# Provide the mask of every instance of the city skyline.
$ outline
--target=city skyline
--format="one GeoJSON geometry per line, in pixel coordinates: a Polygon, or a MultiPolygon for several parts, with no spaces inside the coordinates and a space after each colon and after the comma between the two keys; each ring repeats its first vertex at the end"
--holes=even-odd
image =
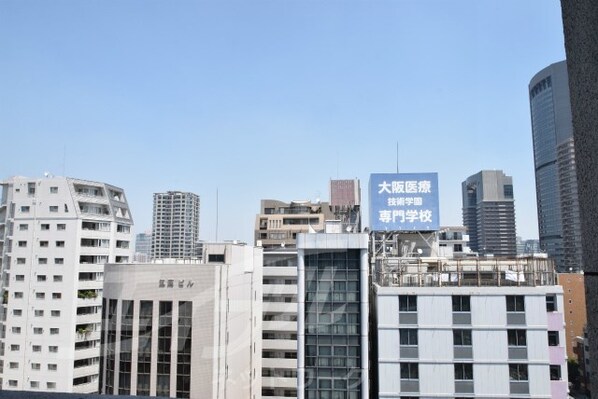
{"type": "MultiPolygon", "coordinates": [[[[538,238],[532,144],[527,86],[531,77],[541,68],[565,58],[559,2],[445,2],[315,3],[311,2],[201,3],[153,3],[140,8],[140,2],[98,4],[4,2],[0,8],[0,46],[5,50],[0,75],[0,129],[7,139],[7,147],[28,150],[7,152],[0,161],[3,179],[15,174],[36,178],[45,172],[99,181],[110,181],[126,190],[138,233],[151,227],[152,193],[175,190],[195,192],[202,197],[201,239],[216,239],[216,191],[219,204],[218,239],[240,239],[252,243],[252,226],[262,198],[326,200],[330,178],[358,178],[366,186],[370,173],[396,172],[397,160],[401,172],[439,172],[440,224],[461,225],[460,182],[480,169],[501,169],[512,177],[516,196],[517,234],[525,238],[538,238]]],[[[366,193],[362,193],[364,210],[369,208],[366,193]]]]}

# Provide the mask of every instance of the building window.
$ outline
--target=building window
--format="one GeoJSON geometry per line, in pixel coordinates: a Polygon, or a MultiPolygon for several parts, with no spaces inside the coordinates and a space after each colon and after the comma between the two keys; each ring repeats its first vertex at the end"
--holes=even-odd
{"type": "Polygon", "coordinates": [[[49,247],[49,241],[40,241],[40,243],[39,241],[40,247],[45,247],[43,248],[49,247]]]}
{"type": "Polygon", "coordinates": [[[454,329],[453,332],[454,345],[457,346],[471,346],[472,344],[472,330],[468,329],[454,329]]]}
{"type": "Polygon", "coordinates": [[[12,387],[17,387],[17,380],[9,380],[9,386],[12,387]]]}
{"type": "Polygon", "coordinates": [[[21,212],[25,213],[29,213],[30,211],[30,206],[21,206],[21,212]]]}
{"type": "Polygon", "coordinates": [[[65,247],[65,241],[56,241],[56,247],[63,248],[65,247]]]}
{"type": "Polygon", "coordinates": [[[27,231],[28,229],[28,224],[20,224],[19,226],[19,230],[22,231],[27,231]]]}
{"type": "Polygon", "coordinates": [[[60,315],[60,310],[51,310],[51,316],[54,317],[59,317],[60,315]]]}
{"type": "Polygon", "coordinates": [[[131,368],[132,348],[133,326],[134,312],[133,305],[133,301],[129,300],[123,300],[121,304],[121,332],[120,339],[121,345],[120,350],[119,395],[127,395],[130,393],[131,381],[131,368]]]}
{"type": "Polygon", "coordinates": [[[62,231],[66,230],[66,224],[57,224],[57,229],[58,231],[62,231]]]}
{"type": "Polygon", "coordinates": [[[17,264],[25,264],[26,262],[26,258],[17,258],[17,264]]]}
{"type": "Polygon", "coordinates": [[[53,281],[56,282],[62,282],[63,280],[63,276],[61,275],[54,275],[53,277],[53,281]]]}
{"type": "Polygon", "coordinates": [[[57,353],[58,351],[58,346],[49,346],[48,349],[50,353],[57,353]]]}
{"type": "Polygon", "coordinates": [[[553,381],[557,381],[561,380],[561,366],[552,364],[550,366],[550,379],[553,381]]]}
{"type": "Polygon", "coordinates": [[[54,258],[54,263],[57,264],[64,264],[64,258],[54,258]]]}
{"type": "Polygon", "coordinates": [[[18,369],[19,365],[18,362],[10,362],[9,364],[9,368],[12,369],[18,369]]]}
{"type": "Polygon", "coordinates": [[[30,387],[34,389],[35,389],[39,388],[39,381],[30,381],[30,387]]]}
{"type": "Polygon", "coordinates": [[[27,241],[18,241],[18,242],[17,246],[22,248],[27,247],[27,241]]]}
{"type": "Polygon", "coordinates": [[[399,295],[399,311],[402,312],[416,312],[417,310],[417,296],[413,295],[399,295]]]}
{"type": "Polygon", "coordinates": [[[22,309],[13,309],[13,316],[22,316],[22,309]]]}
{"type": "Polygon", "coordinates": [[[415,380],[419,378],[418,365],[418,363],[401,363],[400,366],[400,378],[403,379],[411,380],[415,380]]]}
{"type": "Polygon", "coordinates": [[[525,310],[525,305],[524,296],[520,295],[508,295],[510,296],[506,296],[506,304],[507,312],[524,312],[525,310]]]}
{"type": "Polygon", "coordinates": [[[456,295],[452,297],[452,306],[453,312],[469,312],[471,311],[470,304],[470,296],[466,296],[456,295]]]}
{"type": "Polygon", "coordinates": [[[13,326],[11,329],[12,333],[15,334],[20,334],[21,332],[21,327],[13,326]]]}
{"type": "Polygon", "coordinates": [[[509,372],[510,380],[513,381],[527,381],[528,379],[528,368],[527,364],[509,364],[509,372]]]}
{"type": "Polygon", "coordinates": [[[172,325],[172,301],[159,301],[159,317],[158,340],[157,379],[156,396],[170,396],[170,371],[171,365],[170,361],[171,357],[172,325]]]}
{"type": "Polygon", "coordinates": [[[39,327],[34,327],[33,329],[33,333],[36,335],[40,335],[43,334],[43,328],[39,327]]]}
{"type": "Polygon", "coordinates": [[[507,329],[508,341],[508,345],[511,346],[526,346],[526,330],[522,329],[509,329],[508,331],[507,329]]]}
{"type": "Polygon", "coordinates": [[[177,371],[177,375],[176,379],[177,383],[177,398],[190,398],[191,361],[192,331],[192,317],[193,311],[192,306],[192,302],[188,301],[179,301],[178,332],[178,336],[177,371]]]}
{"type": "Polygon", "coordinates": [[[58,212],[58,206],[49,206],[49,211],[53,213],[58,212]]]}
{"type": "Polygon", "coordinates": [[[137,395],[149,396],[150,390],[151,354],[152,338],[152,325],[153,301],[140,301],[139,332],[138,354],[137,377],[137,395]]]}
{"type": "Polygon", "coordinates": [[[418,330],[416,329],[401,329],[399,330],[400,336],[400,345],[403,346],[417,346],[418,344],[418,330]]]}
{"type": "Polygon", "coordinates": [[[17,299],[22,299],[23,297],[23,292],[15,292],[14,294],[14,298],[17,299]]]}
{"type": "Polygon", "coordinates": [[[55,292],[56,293],[52,293],[52,299],[61,299],[62,295],[63,294],[59,293],[55,292]]]}
{"type": "Polygon", "coordinates": [[[472,363],[454,363],[455,380],[473,380],[473,367],[472,363]]]}
{"type": "Polygon", "coordinates": [[[37,277],[37,281],[40,282],[45,282],[46,280],[46,276],[44,275],[38,275],[37,277]]]}
{"type": "Polygon", "coordinates": [[[39,363],[32,363],[31,365],[31,369],[34,370],[40,370],[41,368],[41,364],[39,363]]]}
{"type": "Polygon", "coordinates": [[[58,335],[59,333],[59,328],[50,328],[50,335],[58,335]]]}
{"type": "Polygon", "coordinates": [[[57,364],[48,364],[47,367],[49,371],[56,371],[57,369],[57,364]]]}
{"type": "Polygon", "coordinates": [[[20,345],[16,344],[11,344],[10,346],[10,350],[13,351],[19,351],[20,349],[20,345]]]}
{"type": "Polygon", "coordinates": [[[47,258],[38,258],[38,264],[43,265],[47,264],[47,258]]]}
{"type": "Polygon", "coordinates": [[[45,293],[43,292],[40,292],[36,293],[36,299],[45,299],[45,293]]]}
{"type": "Polygon", "coordinates": [[[42,231],[46,231],[50,230],[50,224],[42,224],[41,223],[40,228],[42,231]]]}
{"type": "Polygon", "coordinates": [[[24,275],[16,275],[15,277],[15,281],[19,281],[20,282],[24,281],[24,275]]]}
{"type": "Polygon", "coordinates": [[[559,332],[557,331],[548,331],[548,342],[549,346],[558,346],[559,344],[559,332]]]}
{"type": "Polygon", "coordinates": [[[48,382],[46,383],[47,389],[55,389],[56,387],[56,383],[54,382],[48,382]]]}
{"type": "Polygon", "coordinates": [[[55,194],[58,193],[58,187],[56,186],[51,186],[50,188],[50,192],[51,194],[55,194]]]}
{"type": "Polygon", "coordinates": [[[34,310],[34,316],[37,317],[43,317],[44,315],[44,310],[39,309],[35,309],[37,310],[34,310]]]}
{"type": "Polygon", "coordinates": [[[557,304],[556,295],[552,295],[552,294],[546,296],[546,308],[547,312],[555,312],[557,309],[557,304]]]}
{"type": "Polygon", "coordinates": [[[35,352],[41,352],[41,345],[33,345],[32,347],[32,351],[35,352]]]}

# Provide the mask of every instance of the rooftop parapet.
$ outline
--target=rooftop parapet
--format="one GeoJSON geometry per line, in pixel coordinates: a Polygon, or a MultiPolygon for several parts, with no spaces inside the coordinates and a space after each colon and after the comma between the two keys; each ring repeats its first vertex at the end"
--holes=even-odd
{"type": "Polygon", "coordinates": [[[557,284],[553,260],[539,258],[485,259],[406,258],[396,257],[379,257],[375,259],[374,282],[383,287],[434,287],[467,286],[541,286],[557,284]]]}

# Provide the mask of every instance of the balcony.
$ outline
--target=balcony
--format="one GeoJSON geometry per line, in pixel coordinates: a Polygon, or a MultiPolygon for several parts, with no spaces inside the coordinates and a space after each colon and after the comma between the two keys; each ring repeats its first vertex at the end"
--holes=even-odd
{"type": "Polygon", "coordinates": [[[262,342],[262,349],[267,350],[275,350],[296,351],[297,349],[297,341],[288,339],[264,339],[262,342]]]}
{"type": "Polygon", "coordinates": [[[267,284],[263,286],[263,295],[275,295],[280,294],[295,295],[297,294],[297,285],[295,284],[284,285],[278,284],[267,284]]]}
{"type": "Polygon", "coordinates": [[[290,302],[263,302],[263,312],[278,313],[285,313],[296,314],[298,309],[298,304],[290,302]]]}
{"type": "MultiPolygon", "coordinates": [[[[262,368],[276,368],[297,369],[297,359],[277,358],[262,358],[262,368]]],[[[296,379],[294,379],[296,383],[296,379]]]]}
{"type": "Polygon", "coordinates": [[[262,321],[262,331],[278,331],[291,332],[295,333],[297,329],[297,322],[293,321],[262,321]]]}
{"type": "MultiPolygon", "coordinates": [[[[275,377],[262,377],[262,388],[297,388],[297,378],[275,377]]],[[[272,397],[268,397],[269,399],[272,397]]],[[[287,399],[289,398],[284,398],[287,399]]]]}

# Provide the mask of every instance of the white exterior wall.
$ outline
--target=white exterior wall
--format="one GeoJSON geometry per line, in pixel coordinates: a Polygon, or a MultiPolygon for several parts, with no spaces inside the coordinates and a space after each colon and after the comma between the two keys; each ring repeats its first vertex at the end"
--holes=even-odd
{"type": "Polygon", "coordinates": [[[5,223],[5,235],[0,236],[4,243],[2,254],[3,291],[7,293],[8,303],[2,307],[3,333],[2,338],[3,351],[2,389],[15,390],[35,390],[86,393],[97,392],[99,348],[100,311],[104,264],[80,264],[80,255],[101,255],[114,263],[116,256],[131,257],[132,221],[123,190],[101,183],[58,177],[40,179],[15,178],[3,182],[3,206],[6,210],[0,223],[5,223]],[[108,232],[82,230],[83,220],[108,223],[108,232]],[[84,213],[79,202],[90,203],[105,207],[107,213],[101,215],[84,213]],[[110,242],[104,247],[82,247],[81,238],[106,239],[110,242]],[[77,192],[76,187],[88,187],[99,190],[103,195],[95,197],[77,192]],[[78,299],[78,290],[92,290],[98,294],[96,298],[78,299]],[[90,281],[80,281],[80,272],[96,273],[90,281]],[[128,248],[116,248],[116,239],[129,243],[128,248]],[[91,314],[77,315],[77,308],[91,309],[91,314]],[[76,332],[78,327],[85,327],[89,332],[81,335],[76,332]],[[76,361],[88,361],[89,365],[75,367],[76,361]],[[116,233],[118,224],[126,227],[126,232],[116,233]],[[90,347],[75,349],[78,341],[90,347]],[[29,193],[29,183],[35,188],[35,193],[29,193]],[[19,247],[19,240],[27,243],[26,247],[19,247]],[[119,193],[118,201],[113,198],[112,193],[119,193]],[[23,212],[22,206],[29,206],[29,212],[23,212]],[[126,210],[126,218],[122,214],[117,208],[126,210]],[[11,345],[18,345],[19,350],[11,350],[11,345]],[[19,225],[27,225],[27,230],[21,230],[19,225]],[[64,246],[58,246],[57,242],[64,242],[64,246]],[[13,327],[20,328],[20,332],[14,331],[13,327]],[[59,223],[65,229],[58,229],[59,223]],[[61,264],[55,259],[63,259],[61,264]],[[47,241],[47,246],[40,245],[47,241]]]}
{"type": "MultiPolygon", "coordinates": [[[[382,287],[375,285],[375,308],[377,321],[378,375],[378,390],[380,398],[396,398],[402,395],[409,396],[449,398],[471,394],[455,393],[454,363],[473,363],[473,380],[475,397],[498,398],[528,397],[541,398],[552,398],[551,390],[549,348],[546,331],[551,329],[547,322],[546,294],[554,294],[557,298],[557,310],[562,308],[562,288],[558,286],[517,287],[382,287]],[[522,363],[528,365],[529,395],[515,395],[510,393],[509,363],[522,363]],[[472,360],[454,360],[453,329],[472,329],[472,360]],[[507,329],[524,329],[528,332],[526,337],[527,359],[519,360],[509,360],[507,329]],[[507,325],[506,295],[523,295],[525,299],[525,325],[507,325]],[[400,362],[415,362],[419,364],[419,392],[401,392],[400,362]],[[418,357],[401,359],[399,328],[418,328],[418,357]],[[399,322],[399,295],[417,295],[417,324],[401,326],[399,322]],[[470,295],[471,311],[471,324],[453,325],[452,295],[470,295]]],[[[562,380],[567,380],[564,358],[561,364],[562,380]]],[[[563,326],[560,326],[561,346],[565,345],[563,326]]]]}
{"type": "MultiPolygon", "coordinates": [[[[121,308],[123,299],[134,301],[130,395],[137,395],[137,365],[139,334],[139,301],[153,301],[152,350],[152,366],[150,380],[150,395],[156,395],[157,376],[156,371],[158,348],[158,317],[159,301],[171,301],[173,305],[172,318],[172,339],[170,369],[170,397],[176,397],[177,356],[178,340],[176,335],[178,319],[178,301],[192,301],[191,366],[190,398],[240,398],[257,399],[261,397],[261,348],[262,276],[261,272],[262,256],[261,249],[238,244],[206,244],[206,258],[210,254],[225,254],[225,263],[203,263],[196,261],[117,265],[107,265],[104,290],[106,300],[118,300],[117,337],[114,350],[116,355],[113,386],[117,388],[119,384],[119,367],[121,308]],[[160,286],[160,280],[173,280],[175,284],[170,288],[160,286]],[[183,287],[177,287],[178,281],[184,281],[183,287]],[[189,281],[193,282],[192,286],[186,285],[189,281]]],[[[106,375],[105,371],[101,392],[105,393],[106,375]]],[[[109,349],[107,345],[102,350],[104,354],[109,349]]]]}

